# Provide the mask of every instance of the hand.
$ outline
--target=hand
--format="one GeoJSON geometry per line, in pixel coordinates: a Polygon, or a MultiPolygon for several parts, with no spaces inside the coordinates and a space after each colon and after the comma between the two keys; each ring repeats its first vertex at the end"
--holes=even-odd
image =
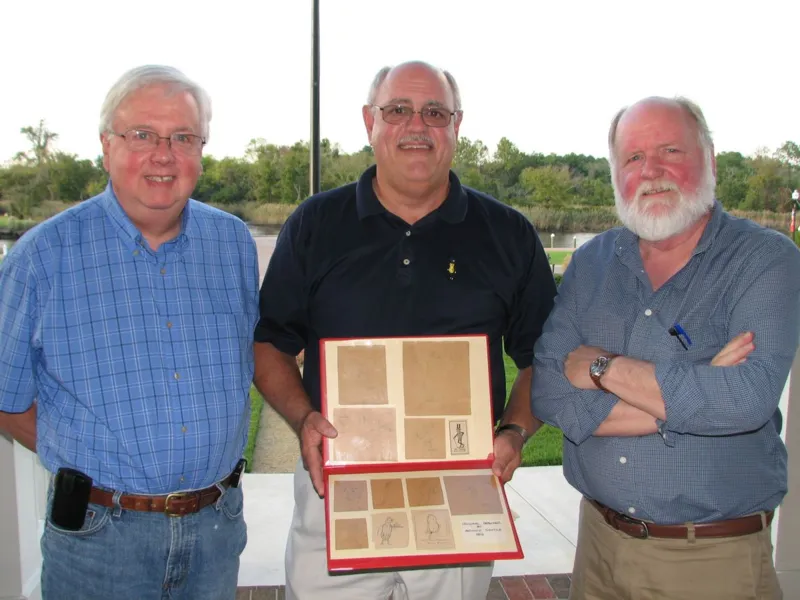
{"type": "Polygon", "coordinates": [[[567,355],[564,366],[564,374],[573,386],[579,389],[593,390],[598,389],[594,382],[589,375],[589,368],[592,362],[600,355],[607,352],[601,348],[581,345],[567,355]]]}
{"type": "Polygon", "coordinates": [[[494,455],[494,461],[492,465],[492,472],[504,483],[510,481],[514,472],[521,464],[521,453],[523,446],[523,437],[514,431],[508,430],[503,431],[495,438],[493,447],[494,455]]]}
{"type": "Polygon", "coordinates": [[[711,361],[711,366],[734,366],[745,362],[748,355],[755,349],[753,332],[743,332],[730,340],[711,361]]]}
{"type": "Polygon", "coordinates": [[[319,411],[311,411],[303,420],[299,432],[301,452],[304,468],[308,471],[314,487],[320,497],[324,496],[323,462],[321,449],[323,437],[334,438],[339,434],[331,423],[323,417],[319,411]]]}

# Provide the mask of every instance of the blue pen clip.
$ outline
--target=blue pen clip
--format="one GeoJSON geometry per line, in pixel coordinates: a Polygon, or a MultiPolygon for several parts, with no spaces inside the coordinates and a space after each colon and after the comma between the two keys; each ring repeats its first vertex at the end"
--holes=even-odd
{"type": "Polygon", "coordinates": [[[670,335],[676,337],[684,349],[688,351],[688,346],[692,345],[691,339],[683,328],[676,322],[668,331],[670,335]],[[683,338],[685,338],[685,343],[683,338]]]}

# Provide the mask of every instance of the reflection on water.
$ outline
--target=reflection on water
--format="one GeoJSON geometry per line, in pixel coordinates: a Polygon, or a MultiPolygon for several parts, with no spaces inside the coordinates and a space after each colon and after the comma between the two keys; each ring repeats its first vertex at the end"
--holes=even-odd
{"type": "Polygon", "coordinates": [[[281,225],[257,225],[249,223],[247,225],[251,233],[254,237],[276,235],[278,234],[281,228],[281,225]]]}

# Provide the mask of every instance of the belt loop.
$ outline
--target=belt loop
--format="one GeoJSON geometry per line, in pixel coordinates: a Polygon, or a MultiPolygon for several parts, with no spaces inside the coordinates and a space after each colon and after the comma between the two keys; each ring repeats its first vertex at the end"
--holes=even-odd
{"type": "Polygon", "coordinates": [[[768,529],[767,517],[765,511],[760,511],[759,515],[761,519],[762,531],[768,529]]]}
{"type": "Polygon", "coordinates": [[[685,525],[687,529],[687,539],[689,544],[696,544],[696,533],[695,524],[691,522],[687,522],[685,525]]]}
{"type": "Polygon", "coordinates": [[[122,511],[120,500],[122,493],[123,492],[119,490],[115,490],[113,494],[112,501],[113,507],[113,511],[112,516],[118,519],[121,515],[122,511]]]}
{"type": "Polygon", "coordinates": [[[219,511],[221,503],[225,495],[228,491],[226,487],[222,485],[222,482],[215,483],[215,487],[220,491],[220,495],[217,499],[214,505],[215,510],[219,511]]]}

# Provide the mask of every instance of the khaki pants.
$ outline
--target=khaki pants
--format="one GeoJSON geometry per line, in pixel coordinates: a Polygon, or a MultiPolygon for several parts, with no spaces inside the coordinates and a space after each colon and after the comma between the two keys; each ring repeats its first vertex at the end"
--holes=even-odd
{"type": "Polygon", "coordinates": [[[494,563],[482,563],[466,567],[439,567],[392,572],[382,571],[329,575],[327,569],[324,503],[317,495],[302,462],[298,461],[294,477],[295,508],[287,544],[285,560],[286,572],[286,600],[385,600],[391,597],[395,600],[486,600],[494,563]]]}
{"type": "Polygon", "coordinates": [[[769,528],[750,535],[727,538],[699,538],[694,541],[657,538],[637,539],[616,530],[608,525],[596,508],[584,499],[580,508],[580,524],[570,600],[781,600],[782,596],[772,558],[772,546],[769,528]]]}

